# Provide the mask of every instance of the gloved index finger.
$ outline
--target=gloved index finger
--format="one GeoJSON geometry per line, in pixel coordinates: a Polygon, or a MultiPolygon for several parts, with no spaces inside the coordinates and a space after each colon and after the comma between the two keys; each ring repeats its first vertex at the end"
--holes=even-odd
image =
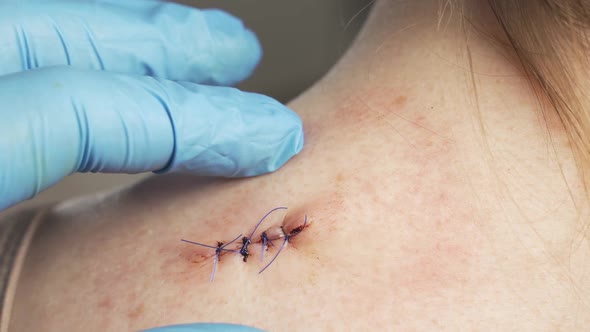
{"type": "Polygon", "coordinates": [[[200,10],[181,5],[157,1],[135,0],[103,0],[97,1],[64,0],[0,2],[0,75],[41,67],[60,65],[68,65],[82,69],[98,69],[122,73],[146,75],[169,79],[217,85],[232,85],[248,77],[260,60],[261,48],[255,35],[243,25],[239,19],[219,10],[200,10]]]}
{"type": "Polygon", "coordinates": [[[63,67],[52,67],[0,77],[0,179],[0,210],[35,195],[73,172],[137,173],[151,171],[162,173],[180,172],[203,176],[241,177],[259,175],[276,170],[302,149],[304,139],[301,119],[292,111],[272,98],[257,94],[243,92],[231,87],[216,87],[186,82],[178,82],[142,76],[117,74],[101,71],[86,71],[63,67]],[[22,93],[25,88],[32,90],[25,98],[22,93]]]}

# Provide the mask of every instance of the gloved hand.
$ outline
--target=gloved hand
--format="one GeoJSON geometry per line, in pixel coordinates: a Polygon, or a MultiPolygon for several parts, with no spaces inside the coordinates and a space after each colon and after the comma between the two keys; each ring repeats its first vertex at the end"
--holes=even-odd
{"type": "Polygon", "coordinates": [[[141,332],[263,332],[262,330],[242,325],[227,324],[217,323],[197,323],[199,324],[194,324],[174,325],[163,327],[144,330],[141,332]]]}
{"type": "Polygon", "coordinates": [[[301,150],[303,142],[302,125],[296,114],[271,98],[220,86],[233,84],[249,76],[260,59],[261,51],[256,37],[237,19],[217,10],[198,10],[175,4],[143,0],[44,0],[32,1],[14,0],[0,4],[0,210],[32,197],[73,172],[135,173],[153,171],[158,173],[185,172],[200,175],[233,177],[250,176],[274,171],[301,150]]]}

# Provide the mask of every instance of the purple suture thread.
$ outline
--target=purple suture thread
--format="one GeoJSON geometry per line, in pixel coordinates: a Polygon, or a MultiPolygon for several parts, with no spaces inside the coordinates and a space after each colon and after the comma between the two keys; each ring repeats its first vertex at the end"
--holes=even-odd
{"type": "Polygon", "coordinates": [[[280,209],[287,209],[287,207],[276,207],[271,210],[265,214],[262,218],[256,225],[249,237],[243,237],[242,240],[242,246],[239,252],[242,256],[243,258],[243,262],[247,262],[247,258],[249,257],[248,247],[251,243],[251,239],[257,229],[265,219],[267,217],[273,212],[280,209]]]}
{"type": "Polygon", "coordinates": [[[264,254],[267,249],[269,243],[271,246],[275,246],[274,245],[270,239],[268,237],[267,233],[265,232],[264,231],[261,235],[262,248],[261,249],[261,262],[265,261],[264,260],[264,254]]]}
{"type": "Polygon", "coordinates": [[[307,217],[305,214],[304,223],[304,224],[292,230],[289,234],[285,234],[284,231],[283,227],[281,225],[281,229],[284,235],[284,239],[282,244],[275,255],[271,260],[263,269],[259,271],[259,275],[260,274],[266,270],[274,261],[278,256],[289,240],[291,238],[301,233],[306,226],[307,221],[307,217]]]}
{"type": "Polygon", "coordinates": [[[225,244],[222,244],[224,243],[218,241],[218,242],[217,246],[212,246],[183,239],[180,240],[187,243],[188,243],[197,245],[209,248],[215,249],[215,254],[213,270],[210,278],[210,282],[213,282],[217,267],[219,259],[220,254],[222,251],[237,252],[238,252],[238,250],[226,249],[224,248],[239,239],[242,235],[243,234],[239,234],[236,238],[229,242],[225,244]]]}

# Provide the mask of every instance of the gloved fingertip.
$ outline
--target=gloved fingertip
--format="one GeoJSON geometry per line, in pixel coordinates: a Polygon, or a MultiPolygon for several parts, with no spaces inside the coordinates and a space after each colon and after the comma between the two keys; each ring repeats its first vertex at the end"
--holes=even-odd
{"type": "MultiPolygon", "coordinates": [[[[243,92],[233,88],[204,86],[183,82],[186,91],[183,98],[174,98],[185,101],[176,107],[172,115],[175,137],[175,146],[173,154],[167,166],[157,171],[158,174],[171,173],[185,173],[204,176],[243,177],[260,175],[277,170],[302,149],[304,143],[303,126],[301,119],[294,111],[272,98],[260,94],[243,92]]],[[[169,96],[177,90],[170,89],[169,96]]]]}
{"type": "Polygon", "coordinates": [[[247,326],[241,325],[232,324],[216,323],[196,323],[194,324],[189,324],[173,325],[154,328],[141,331],[144,332],[260,332],[265,332],[259,329],[247,326]]]}
{"type": "Polygon", "coordinates": [[[282,126],[277,125],[276,133],[279,138],[276,141],[277,145],[274,158],[269,158],[269,162],[265,165],[260,163],[261,168],[253,173],[262,174],[276,171],[302,150],[304,143],[304,135],[302,122],[298,115],[286,107],[281,105],[285,110],[281,112],[283,117],[282,126]],[[280,136],[282,131],[282,137],[280,136]]]}
{"type": "Polygon", "coordinates": [[[258,39],[252,31],[245,27],[241,20],[221,10],[215,9],[207,9],[202,11],[211,35],[211,54],[217,55],[214,62],[211,62],[209,70],[212,76],[212,84],[219,85],[233,85],[245,79],[250,76],[260,61],[262,56],[262,48],[258,39]]]}

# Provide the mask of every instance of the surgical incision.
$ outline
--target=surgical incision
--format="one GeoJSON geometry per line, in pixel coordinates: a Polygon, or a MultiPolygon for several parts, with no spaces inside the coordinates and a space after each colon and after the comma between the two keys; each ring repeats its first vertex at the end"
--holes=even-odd
{"type": "Polygon", "coordinates": [[[285,230],[284,226],[274,226],[267,229],[254,239],[254,236],[257,230],[266,219],[277,210],[286,210],[288,207],[276,207],[265,214],[257,223],[249,236],[243,236],[240,234],[227,243],[217,242],[217,245],[209,245],[184,239],[180,241],[207,248],[214,249],[214,256],[213,270],[211,274],[210,281],[214,280],[215,274],[221,253],[235,253],[241,255],[243,262],[247,262],[250,255],[248,248],[251,243],[261,243],[262,247],[261,250],[260,261],[264,263],[264,255],[269,246],[274,246],[273,240],[283,239],[281,244],[275,255],[269,261],[259,272],[259,274],[263,272],[274,262],[281,252],[286,246],[290,239],[301,233],[309,224],[306,216],[304,216],[303,223],[289,231],[285,230]],[[241,243],[239,247],[235,249],[227,249],[229,245],[236,242],[241,237],[241,243]]]}

